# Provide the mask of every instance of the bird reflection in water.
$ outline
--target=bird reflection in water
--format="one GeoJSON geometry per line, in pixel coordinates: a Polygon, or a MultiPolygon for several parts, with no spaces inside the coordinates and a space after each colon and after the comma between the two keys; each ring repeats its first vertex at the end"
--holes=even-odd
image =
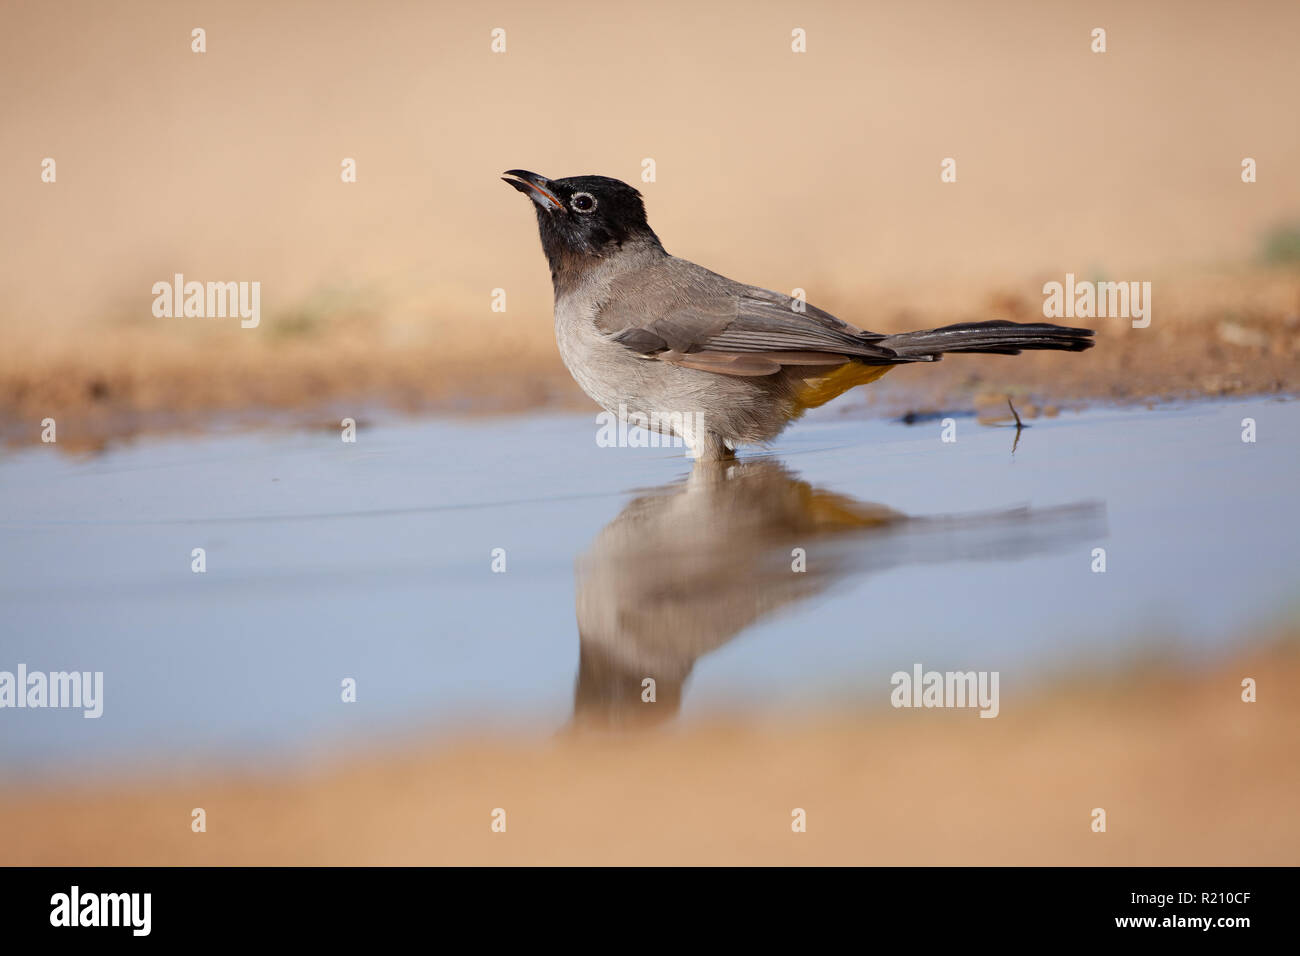
{"type": "MultiPolygon", "coordinates": [[[[1105,535],[1104,505],[1089,502],[1045,509],[1020,508],[962,515],[911,517],[886,506],[815,488],[769,458],[735,462],[698,462],[685,480],[641,494],[602,530],[576,564],[576,609],[581,648],[575,694],[574,729],[632,729],[669,720],[680,708],[684,686],[697,659],[725,644],[753,624],[859,576],[908,565],[943,562],[1013,560],[1105,535]],[[646,678],[653,679],[654,703],[645,702],[646,678]]],[[[1008,584],[1008,598],[1014,600],[1014,584],[1008,584]]]]}

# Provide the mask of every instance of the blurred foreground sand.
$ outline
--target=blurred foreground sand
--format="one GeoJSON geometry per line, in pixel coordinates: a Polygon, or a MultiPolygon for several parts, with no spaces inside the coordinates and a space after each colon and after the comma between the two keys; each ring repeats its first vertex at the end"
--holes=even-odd
{"type": "Polygon", "coordinates": [[[1199,674],[1165,675],[1153,665],[1119,679],[1087,678],[1037,691],[1031,701],[1012,703],[1004,683],[1002,715],[986,721],[971,711],[839,711],[787,721],[718,720],[642,736],[563,735],[528,744],[497,738],[338,759],[305,773],[252,776],[211,774],[192,780],[157,774],[106,789],[49,787],[0,793],[0,863],[19,864],[1210,864],[1300,864],[1300,761],[1300,698],[1290,691],[1300,679],[1294,641],[1199,674]],[[207,810],[208,832],[190,833],[190,810],[199,805],[207,810]],[[1097,806],[1108,811],[1107,833],[1090,832],[1090,813],[1097,806]],[[1259,702],[1240,702],[1242,677],[1258,680],[1259,702]],[[499,806],[508,812],[505,834],[490,833],[490,813],[499,806]],[[791,833],[791,809],[807,810],[808,832],[791,833]]]}

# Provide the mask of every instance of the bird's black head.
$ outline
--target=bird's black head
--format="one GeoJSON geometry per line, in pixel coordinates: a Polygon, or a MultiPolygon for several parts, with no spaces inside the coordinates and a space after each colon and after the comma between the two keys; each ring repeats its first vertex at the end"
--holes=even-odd
{"type": "Polygon", "coordinates": [[[525,170],[514,169],[506,172],[504,181],[528,195],[535,203],[542,243],[551,265],[553,273],[580,265],[585,260],[611,257],[629,243],[647,243],[659,249],[659,241],[647,223],[644,205],[640,193],[626,183],[609,177],[590,175],[553,180],[525,170]]]}

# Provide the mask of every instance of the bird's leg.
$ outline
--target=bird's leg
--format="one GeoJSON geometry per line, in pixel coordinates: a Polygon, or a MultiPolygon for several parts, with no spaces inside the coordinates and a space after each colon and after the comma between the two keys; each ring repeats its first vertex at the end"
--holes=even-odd
{"type": "Polygon", "coordinates": [[[721,461],[734,459],[736,453],[721,436],[693,422],[688,421],[683,424],[681,436],[688,449],[688,457],[700,461],[721,461]]]}

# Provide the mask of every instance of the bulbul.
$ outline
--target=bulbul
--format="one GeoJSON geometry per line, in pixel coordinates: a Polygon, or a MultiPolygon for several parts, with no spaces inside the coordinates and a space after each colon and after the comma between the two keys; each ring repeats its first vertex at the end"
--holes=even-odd
{"type": "Polygon", "coordinates": [[[946,352],[1014,355],[1025,349],[1082,351],[1092,346],[1092,330],[1041,323],[976,322],[890,335],[865,331],[803,301],[741,283],[669,254],[648,224],[640,192],[620,180],[592,175],[551,180],[530,171],[507,170],[504,181],[532,198],[553,283],[556,338],[563,362],[582,389],[603,408],[677,435],[698,460],[731,458],[737,446],[770,442],[793,420],[853,387],[876,381],[896,365],[936,361],[946,352]]]}

